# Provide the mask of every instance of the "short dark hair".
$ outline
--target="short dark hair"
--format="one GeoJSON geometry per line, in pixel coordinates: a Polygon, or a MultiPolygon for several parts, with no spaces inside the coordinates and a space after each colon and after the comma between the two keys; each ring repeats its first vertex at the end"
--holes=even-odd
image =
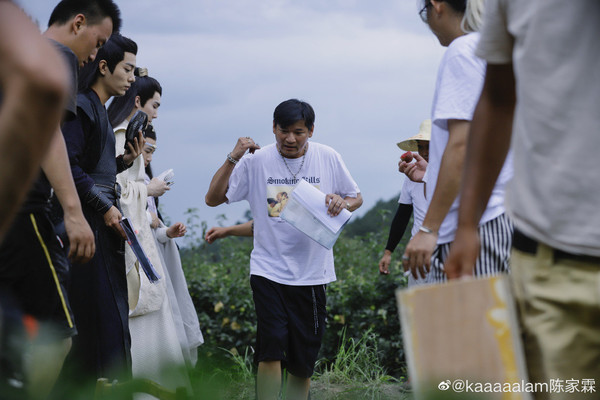
{"type": "Polygon", "coordinates": [[[100,60],[106,60],[108,69],[112,74],[117,66],[124,58],[124,54],[127,52],[137,54],[137,44],[132,40],[117,33],[112,35],[109,39],[99,50],[93,62],[87,64],[80,70],[78,86],[80,91],[84,91],[97,81],[100,74],[98,67],[100,60]]]}
{"type": "Polygon", "coordinates": [[[303,120],[306,126],[309,130],[313,128],[315,119],[315,114],[311,105],[306,102],[295,99],[291,99],[281,103],[274,109],[273,120],[274,125],[278,125],[282,128],[286,128],[291,125],[301,120],[303,120]]]}
{"type": "Polygon", "coordinates": [[[136,79],[137,87],[137,92],[136,96],[140,96],[140,103],[143,107],[149,99],[153,98],[154,95],[157,91],[162,97],[162,88],[159,82],[155,79],[149,76],[145,76],[136,79]]]}
{"type": "Polygon", "coordinates": [[[48,26],[58,23],[62,25],[68,22],[72,18],[78,14],[83,14],[91,25],[99,24],[104,18],[108,17],[112,20],[113,26],[113,33],[119,33],[121,26],[120,10],[113,0],[61,0],[54,9],[49,19],[48,26]]]}
{"type": "MultiPolygon", "coordinates": [[[[442,0],[440,1],[444,1],[449,4],[452,8],[454,10],[459,13],[464,14],[466,9],[467,1],[468,0],[442,0]]],[[[429,4],[429,0],[420,0],[421,3],[423,7],[429,4]]]]}
{"type": "Polygon", "coordinates": [[[151,99],[157,91],[162,97],[162,88],[159,82],[155,79],[146,75],[140,77],[139,74],[140,68],[136,68],[135,74],[136,76],[136,80],[127,91],[124,95],[113,99],[107,110],[110,122],[112,126],[116,126],[123,122],[130,114],[135,105],[135,100],[136,96],[140,96],[140,102],[143,107],[149,99],[151,99]]]}

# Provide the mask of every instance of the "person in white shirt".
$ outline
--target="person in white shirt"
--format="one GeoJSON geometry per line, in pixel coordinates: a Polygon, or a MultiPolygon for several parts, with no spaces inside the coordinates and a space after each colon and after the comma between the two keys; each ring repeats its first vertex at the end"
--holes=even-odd
{"type": "MultiPolygon", "coordinates": [[[[449,1],[425,0],[421,15],[442,45],[448,47],[439,66],[432,108],[432,125],[429,161],[426,171],[416,168],[406,172],[413,181],[425,181],[428,209],[419,232],[413,237],[407,246],[403,259],[412,271],[414,277],[423,276],[429,271],[428,282],[441,283],[447,280],[444,264],[456,230],[461,172],[466,155],[466,145],[474,109],[482,88],[485,65],[484,61],[475,56],[474,52],[479,39],[478,29],[481,23],[483,0],[455,0],[449,1]]],[[[512,176],[512,163],[508,159],[503,170],[495,184],[492,195],[478,224],[482,245],[474,270],[474,276],[489,276],[508,271],[508,265],[512,233],[512,224],[506,215],[503,203],[505,186],[512,176]]]]}
{"type": "Polygon", "coordinates": [[[307,398],[312,374],[324,332],[326,312],[325,285],[335,280],[333,252],[323,247],[280,218],[269,214],[269,199],[285,198],[302,178],[326,194],[325,207],[329,215],[336,216],[345,208],[353,212],[362,205],[362,196],[339,154],[330,147],[310,141],[314,130],[314,111],[308,103],[291,98],[276,107],[273,118],[273,130],[276,142],[261,149],[250,137],[239,138],[233,150],[213,177],[205,199],[208,206],[245,200],[249,202],[254,220],[254,248],[251,254],[250,278],[258,321],[255,359],[258,363],[257,392],[259,400],[276,398],[280,390],[282,365],[288,370],[287,395],[296,399],[307,398]]]}
{"type": "Polygon", "coordinates": [[[530,382],[575,382],[574,392],[537,393],[537,398],[564,399],[595,398],[600,370],[600,216],[599,208],[600,182],[596,158],[600,142],[597,130],[600,123],[600,43],[598,39],[600,16],[600,2],[593,0],[570,2],[555,0],[488,0],[486,18],[477,54],[487,61],[485,84],[475,112],[469,144],[469,154],[461,196],[458,231],[447,262],[448,274],[457,277],[471,274],[473,260],[479,251],[475,226],[491,190],[490,184],[497,176],[509,148],[514,151],[515,176],[507,191],[507,208],[516,225],[511,258],[511,283],[517,306],[530,382]]]}

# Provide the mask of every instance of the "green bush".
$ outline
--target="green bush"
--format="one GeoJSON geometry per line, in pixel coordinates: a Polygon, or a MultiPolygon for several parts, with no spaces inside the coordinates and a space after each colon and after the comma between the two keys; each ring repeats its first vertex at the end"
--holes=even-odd
{"type": "Polygon", "coordinates": [[[249,259],[252,248],[252,238],[226,238],[212,245],[198,241],[181,251],[182,262],[191,296],[197,311],[205,342],[199,349],[200,357],[225,357],[225,353],[221,349],[243,352],[255,343],[256,321],[252,296],[249,284],[249,259]]]}
{"type": "Polygon", "coordinates": [[[386,276],[379,275],[378,264],[387,236],[380,233],[369,233],[363,236],[353,238],[341,237],[334,248],[334,253],[336,265],[337,281],[328,286],[327,293],[329,326],[321,351],[322,356],[332,363],[341,340],[342,328],[345,328],[347,337],[359,340],[367,330],[371,330],[377,339],[380,364],[386,369],[388,374],[399,377],[404,373],[404,359],[397,307],[394,293],[397,288],[406,284],[403,274],[396,262],[390,270],[390,274],[386,276]]]}

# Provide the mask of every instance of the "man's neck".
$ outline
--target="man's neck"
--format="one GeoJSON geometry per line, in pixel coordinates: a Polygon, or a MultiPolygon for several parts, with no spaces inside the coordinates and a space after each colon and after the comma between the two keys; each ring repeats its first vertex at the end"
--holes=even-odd
{"type": "Polygon", "coordinates": [[[51,39],[67,47],[71,48],[70,44],[69,37],[65,30],[53,25],[46,30],[42,35],[48,39],[51,39]]]}
{"type": "Polygon", "coordinates": [[[132,111],[131,112],[127,118],[125,119],[128,121],[130,121],[133,116],[136,112],[137,111],[137,107],[133,107],[132,111]]]}
{"type": "Polygon", "coordinates": [[[99,80],[97,82],[91,85],[90,89],[94,91],[100,100],[103,106],[104,105],[105,105],[112,95],[108,93],[106,89],[99,80]]]}

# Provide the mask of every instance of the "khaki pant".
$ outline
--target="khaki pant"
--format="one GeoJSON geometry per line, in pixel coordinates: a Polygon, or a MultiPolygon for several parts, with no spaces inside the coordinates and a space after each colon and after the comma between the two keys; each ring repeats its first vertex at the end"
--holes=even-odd
{"type": "Polygon", "coordinates": [[[539,244],[536,256],[513,249],[511,259],[511,279],[521,325],[530,382],[546,382],[555,392],[534,394],[536,399],[600,399],[600,265],[571,260],[554,260],[552,248],[539,244]],[[579,392],[568,393],[575,386],[579,392]]]}

